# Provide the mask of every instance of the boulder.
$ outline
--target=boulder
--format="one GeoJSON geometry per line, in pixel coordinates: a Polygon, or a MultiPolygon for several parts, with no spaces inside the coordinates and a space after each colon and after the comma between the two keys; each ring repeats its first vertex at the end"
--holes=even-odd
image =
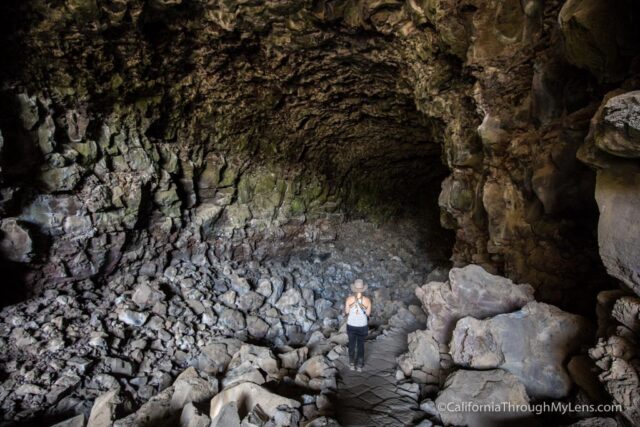
{"type": "Polygon", "coordinates": [[[88,419],[87,427],[111,427],[116,416],[116,407],[121,401],[119,396],[120,390],[118,389],[113,389],[100,396],[95,400],[88,419]]]}
{"type": "Polygon", "coordinates": [[[216,379],[212,377],[202,376],[191,366],[179,375],[173,385],[173,391],[170,406],[172,411],[178,411],[187,404],[193,402],[202,402],[208,400],[218,392],[218,384],[216,379]]]}
{"type": "Polygon", "coordinates": [[[238,352],[243,344],[240,340],[233,338],[216,337],[214,340],[202,348],[201,352],[197,359],[196,366],[201,371],[214,375],[226,371],[230,361],[235,353],[238,352]]]}
{"type": "Polygon", "coordinates": [[[325,356],[319,355],[310,358],[302,364],[297,373],[295,379],[296,384],[315,390],[335,390],[337,387],[335,378],[337,371],[332,362],[328,360],[325,356]]]}
{"type": "Polygon", "coordinates": [[[248,291],[238,297],[236,302],[238,307],[243,311],[248,312],[253,312],[258,310],[262,305],[265,299],[264,297],[256,292],[252,291],[248,291]]]}
{"type": "Polygon", "coordinates": [[[629,296],[622,296],[616,300],[611,311],[611,317],[631,331],[635,335],[640,336],[640,298],[629,296]]]}
{"type": "Polygon", "coordinates": [[[5,218],[0,221],[0,256],[5,259],[15,262],[24,263],[30,262],[33,257],[33,243],[29,230],[25,227],[15,218],[5,218]]]}
{"type": "Polygon", "coordinates": [[[267,335],[269,328],[269,324],[259,317],[254,315],[250,315],[246,317],[246,322],[247,332],[253,337],[259,339],[263,339],[267,335]]]}
{"type": "Polygon", "coordinates": [[[138,327],[143,325],[146,321],[149,315],[149,312],[139,312],[127,309],[120,309],[118,312],[118,319],[124,323],[130,326],[134,326],[138,327]]]}
{"type": "Polygon", "coordinates": [[[614,81],[619,80],[626,74],[630,58],[638,53],[638,48],[633,44],[640,36],[635,20],[638,14],[638,9],[633,7],[633,3],[622,3],[603,2],[599,0],[570,0],[565,2],[559,13],[558,19],[564,42],[564,51],[569,62],[581,68],[587,69],[601,81],[614,81]]]}
{"type": "Polygon", "coordinates": [[[241,421],[239,417],[237,405],[235,401],[230,401],[223,406],[215,417],[211,421],[210,427],[241,427],[241,421]]]}
{"type": "Polygon", "coordinates": [[[223,387],[226,388],[234,384],[242,382],[252,382],[256,384],[262,384],[267,381],[275,380],[281,378],[277,360],[269,348],[265,347],[261,347],[249,344],[243,344],[241,348],[233,357],[228,366],[228,369],[223,380],[223,387]]]}
{"type": "MultiPolygon", "coordinates": [[[[200,403],[210,400],[217,392],[218,388],[217,379],[201,375],[192,367],[182,372],[176,379],[173,384],[151,398],[136,411],[124,418],[116,421],[112,426],[117,427],[165,427],[174,426],[181,421],[185,407],[192,403],[200,403]]],[[[197,414],[187,412],[187,420],[194,418],[197,414]]]]}
{"type": "Polygon", "coordinates": [[[283,405],[294,408],[299,408],[300,404],[298,401],[280,396],[256,384],[249,382],[237,384],[223,390],[212,399],[210,405],[210,416],[213,422],[225,406],[230,402],[235,402],[238,407],[245,408],[246,411],[251,411],[256,405],[260,405],[261,409],[270,417],[274,416],[279,406],[283,405]]]}
{"type": "Polygon", "coordinates": [[[474,427],[479,426],[512,425],[517,422],[525,420],[533,415],[528,410],[529,400],[525,388],[513,374],[500,369],[480,371],[459,370],[450,375],[446,380],[444,388],[436,399],[436,406],[445,425],[454,425],[474,427]],[[488,405],[483,409],[490,409],[481,411],[470,405],[488,405]]]}
{"type": "Polygon", "coordinates": [[[281,362],[281,366],[286,369],[293,369],[297,370],[304,362],[307,358],[308,352],[308,347],[300,347],[300,348],[284,353],[277,355],[281,362]]]}
{"type": "Polygon", "coordinates": [[[398,362],[400,367],[406,377],[413,377],[416,381],[421,383],[440,384],[440,346],[434,337],[432,332],[428,330],[418,330],[409,334],[407,339],[408,343],[408,352],[398,357],[398,362]],[[421,371],[418,373],[414,371],[421,371]]]}
{"type": "Polygon", "coordinates": [[[508,279],[488,273],[482,267],[475,265],[469,265],[462,268],[452,268],[449,273],[449,281],[444,283],[432,282],[416,289],[416,295],[421,301],[424,309],[428,316],[427,321],[428,329],[433,332],[435,339],[442,344],[448,343],[456,322],[463,317],[470,316],[480,319],[516,310],[522,307],[533,300],[534,289],[529,284],[517,285],[508,279]]]}
{"type": "Polygon", "coordinates": [[[481,369],[502,368],[517,376],[526,388],[528,395],[537,399],[553,398],[557,399],[566,397],[573,383],[564,366],[569,355],[579,349],[580,345],[592,336],[591,328],[587,320],[579,316],[564,312],[556,307],[533,301],[517,312],[498,315],[490,319],[480,320],[470,317],[463,318],[457,323],[450,346],[453,361],[460,366],[481,369]]]}
{"type": "Polygon", "coordinates": [[[119,358],[111,357],[104,358],[104,362],[108,372],[115,374],[127,376],[132,376],[134,373],[134,368],[132,364],[128,361],[119,358]]]}
{"type": "Polygon", "coordinates": [[[278,362],[274,355],[268,347],[262,347],[250,344],[243,344],[238,352],[233,357],[229,364],[228,369],[233,369],[244,364],[249,364],[262,370],[267,376],[268,381],[279,379],[281,378],[279,370],[278,362]]]}
{"type": "Polygon", "coordinates": [[[228,308],[224,308],[219,315],[218,321],[217,325],[230,331],[236,332],[245,329],[246,324],[245,319],[242,312],[228,308]]]}
{"type": "Polygon", "coordinates": [[[607,100],[598,117],[599,119],[595,124],[594,135],[594,139],[596,147],[610,154],[621,157],[630,158],[640,158],[640,91],[633,91],[611,97],[607,100]]]}
{"type": "Polygon", "coordinates": [[[227,371],[224,378],[222,380],[222,387],[227,388],[235,384],[245,382],[249,382],[261,385],[266,382],[265,376],[257,367],[250,364],[243,364],[227,371]]]}
{"type": "Polygon", "coordinates": [[[188,403],[183,409],[180,418],[180,427],[210,427],[211,421],[208,415],[200,413],[200,412],[192,403],[188,403]]]}
{"type": "Polygon", "coordinates": [[[138,306],[143,307],[149,307],[153,306],[156,302],[165,300],[165,296],[163,292],[158,289],[156,289],[147,283],[142,283],[137,286],[133,294],[132,299],[138,306]]]}
{"type": "Polygon", "coordinates": [[[118,420],[113,423],[113,427],[166,427],[175,425],[176,419],[177,418],[171,409],[171,399],[173,392],[173,387],[168,387],[152,397],[133,413],[124,418],[118,420]]]}
{"type": "Polygon", "coordinates": [[[73,190],[78,185],[82,178],[83,169],[75,163],[68,166],[49,168],[42,170],[39,176],[39,181],[44,191],[51,193],[58,192],[65,192],[73,190]]]}
{"type": "Polygon", "coordinates": [[[290,288],[282,294],[275,304],[275,306],[281,313],[286,314],[290,314],[294,312],[301,304],[302,300],[302,296],[300,291],[296,288],[290,288]]]}
{"type": "Polygon", "coordinates": [[[640,174],[620,168],[599,170],[597,174],[595,195],[600,213],[598,225],[598,240],[600,256],[609,274],[624,282],[632,290],[640,296],[640,248],[637,238],[640,234],[640,224],[637,220],[640,214],[640,174]]]}

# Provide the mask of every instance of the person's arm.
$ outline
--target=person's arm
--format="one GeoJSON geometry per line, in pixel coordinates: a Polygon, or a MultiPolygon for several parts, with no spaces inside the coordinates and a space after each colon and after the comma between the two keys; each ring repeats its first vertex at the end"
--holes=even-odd
{"type": "Polygon", "coordinates": [[[344,313],[345,315],[348,314],[350,309],[353,304],[354,303],[349,304],[351,297],[347,297],[346,302],[345,300],[344,313]]]}
{"type": "Polygon", "coordinates": [[[365,308],[367,316],[369,317],[371,313],[372,305],[371,299],[367,298],[367,306],[365,308]]]}

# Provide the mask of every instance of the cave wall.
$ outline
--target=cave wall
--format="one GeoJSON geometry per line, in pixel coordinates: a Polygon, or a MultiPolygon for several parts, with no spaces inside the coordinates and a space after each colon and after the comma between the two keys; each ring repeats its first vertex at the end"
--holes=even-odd
{"type": "Polygon", "coordinates": [[[60,280],[105,274],[122,264],[122,248],[140,246],[140,260],[161,264],[177,243],[177,230],[191,229],[192,246],[207,242],[217,257],[238,258],[316,236],[351,214],[392,221],[399,206],[410,206],[447,174],[439,200],[442,224],[457,233],[452,258],[456,266],[472,262],[535,286],[542,300],[579,310],[591,309],[595,292],[609,283],[598,256],[596,226],[598,211],[594,198],[595,172],[575,158],[605,93],[632,76],[634,3],[606,6],[593,2],[529,1],[298,1],[256,2],[43,0],[26,3],[14,1],[4,3],[5,44],[2,97],[2,250],[9,266],[22,275],[26,263],[29,274],[24,280],[36,287],[60,280]]]}

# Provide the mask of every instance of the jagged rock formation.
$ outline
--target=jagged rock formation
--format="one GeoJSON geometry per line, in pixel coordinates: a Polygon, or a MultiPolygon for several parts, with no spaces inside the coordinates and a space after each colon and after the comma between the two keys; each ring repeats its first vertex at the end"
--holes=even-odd
{"type": "MultiPolygon", "coordinates": [[[[217,241],[218,253],[234,259],[260,258],[283,243],[311,234],[312,223],[331,224],[345,213],[387,219],[403,212],[423,217],[428,202],[424,187],[435,188],[448,169],[440,197],[443,224],[457,230],[453,258],[458,265],[474,262],[536,287],[544,301],[584,310],[606,278],[598,269],[593,232],[593,173],[574,159],[598,100],[599,83],[569,63],[589,69],[604,81],[620,81],[633,54],[634,6],[616,26],[616,38],[600,35],[595,15],[618,16],[619,7],[565,5],[558,25],[561,3],[529,1],[524,7],[490,2],[283,2],[272,3],[162,2],[134,0],[106,5],[92,1],[28,4],[8,1],[6,18],[10,44],[5,50],[15,65],[4,70],[10,83],[4,90],[3,138],[4,216],[26,227],[22,233],[9,221],[9,241],[2,244],[17,275],[23,271],[16,259],[58,281],[105,274],[117,266],[122,249],[152,229],[154,241],[167,243],[177,228],[192,226],[203,238],[217,241]],[[591,52],[579,50],[583,39],[599,41],[607,57],[591,65],[591,52]],[[41,241],[32,254],[24,232],[41,241]]],[[[40,290],[45,278],[29,276],[28,285],[40,290]]],[[[171,250],[156,247],[158,255],[171,250]]]]}
{"type": "Polygon", "coordinates": [[[640,367],[638,355],[638,345],[640,338],[640,301],[637,297],[626,295],[622,292],[604,292],[598,296],[601,313],[599,338],[595,347],[589,350],[589,354],[600,370],[599,377],[609,394],[613,397],[613,401],[621,405],[623,410],[623,416],[632,424],[640,424],[640,367]]]}

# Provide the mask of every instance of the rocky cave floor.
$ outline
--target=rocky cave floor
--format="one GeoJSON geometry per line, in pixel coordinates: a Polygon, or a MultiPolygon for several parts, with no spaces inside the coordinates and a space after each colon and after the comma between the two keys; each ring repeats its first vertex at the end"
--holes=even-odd
{"type": "Polygon", "coordinates": [[[296,370],[308,358],[325,355],[332,349],[333,359],[345,348],[344,320],[338,307],[348,292],[348,284],[358,277],[367,281],[374,303],[372,337],[389,327],[389,319],[399,314],[424,317],[414,294],[415,287],[426,281],[428,274],[446,274],[445,259],[447,236],[438,234],[418,239],[417,226],[408,222],[379,226],[363,221],[350,221],[320,236],[309,236],[315,243],[260,262],[239,263],[219,260],[211,250],[176,249],[167,265],[162,267],[139,262],[117,270],[101,284],[90,280],[58,284],[29,300],[4,308],[0,314],[0,362],[3,367],[0,397],[5,425],[46,425],[78,413],[89,417],[95,399],[109,390],[118,389],[118,415],[128,414],[169,386],[189,366],[195,367],[211,386],[220,380],[220,388],[248,379],[260,383],[277,381],[302,388],[297,394],[309,406],[315,404],[321,413],[332,414],[325,403],[319,405],[318,398],[326,394],[333,400],[336,388],[335,374],[319,373],[328,377],[320,382],[296,374],[296,370]],[[236,356],[246,351],[249,359],[238,361],[236,356]]]}
{"type": "MultiPolygon", "coordinates": [[[[533,287],[490,274],[477,265],[447,269],[441,235],[419,236],[411,223],[378,226],[362,221],[351,221],[329,230],[307,233],[311,244],[275,257],[240,263],[221,260],[207,244],[193,244],[188,235],[177,238],[169,262],[151,265],[141,257],[97,284],[90,280],[62,283],[27,301],[4,308],[0,314],[3,425],[114,426],[165,426],[410,425],[569,425],[614,426],[617,422],[606,413],[584,411],[565,416],[549,414],[535,417],[531,411],[492,414],[442,411],[443,404],[460,402],[521,404],[556,401],[583,403],[608,401],[586,355],[593,336],[593,326],[588,319],[535,300],[533,287]],[[364,373],[351,371],[347,366],[345,324],[339,309],[350,282],[358,276],[368,281],[374,305],[364,373]]],[[[633,327],[634,300],[618,291],[603,292],[600,304],[619,324],[633,327]]],[[[588,354],[608,364],[608,356],[621,348],[613,342],[600,341],[588,354]]],[[[131,261],[134,255],[126,252],[122,258],[131,261]]]]}

